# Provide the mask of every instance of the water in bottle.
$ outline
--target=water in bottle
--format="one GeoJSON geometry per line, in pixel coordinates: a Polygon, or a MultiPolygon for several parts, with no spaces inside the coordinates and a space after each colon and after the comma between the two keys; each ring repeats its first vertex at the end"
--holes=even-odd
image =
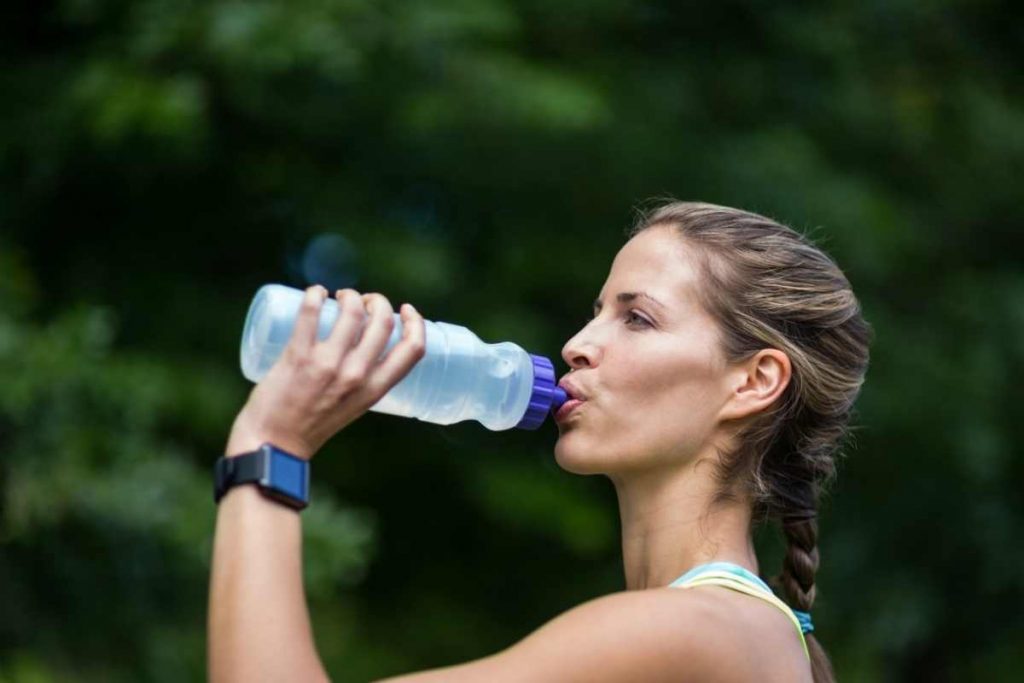
{"type": "MultiPolygon", "coordinates": [[[[426,344],[424,357],[369,410],[445,425],[472,419],[492,430],[539,428],[548,413],[558,409],[567,398],[564,390],[557,386],[551,361],[546,357],[530,354],[512,342],[486,344],[464,326],[425,320],[426,344]]],[[[259,289],[251,304],[244,325],[241,348],[242,373],[253,382],[259,382],[281,355],[291,336],[304,295],[303,290],[276,284],[268,284],[259,289]]],[[[328,296],[321,309],[317,335],[321,341],[328,336],[338,316],[339,304],[328,296]]],[[[396,312],[394,328],[382,354],[386,354],[402,337],[402,320],[396,312]]]]}

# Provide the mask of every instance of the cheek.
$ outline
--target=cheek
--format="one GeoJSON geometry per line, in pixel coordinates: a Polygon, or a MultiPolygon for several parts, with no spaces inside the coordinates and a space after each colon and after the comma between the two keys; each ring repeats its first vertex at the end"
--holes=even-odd
{"type": "Polygon", "coordinates": [[[647,424],[652,422],[670,424],[689,423],[691,418],[705,414],[717,396],[717,378],[707,358],[702,354],[696,353],[683,355],[677,350],[659,355],[647,354],[644,362],[625,365],[619,379],[611,389],[611,396],[622,416],[629,416],[632,422],[647,424]]]}
{"type": "Polygon", "coordinates": [[[584,468],[583,461],[595,466],[612,468],[627,463],[635,464],[651,458],[674,457],[698,451],[706,441],[714,427],[714,416],[719,404],[717,378],[705,357],[697,354],[681,357],[677,348],[672,354],[636,353],[643,361],[615,364],[616,372],[611,375],[607,357],[603,366],[610,372],[602,376],[601,397],[576,426],[561,438],[555,455],[574,471],[584,468]]]}
{"type": "Polygon", "coordinates": [[[697,448],[713,428],[714,414],[718,406],[718,388],[714,377],[709,374],[705,365],[696,362],[673,367],[651,379],[648,390],[643,399],[637,402],[635,413],[637,427],[645,432],[657,443],[687,449],[697,448]]]}

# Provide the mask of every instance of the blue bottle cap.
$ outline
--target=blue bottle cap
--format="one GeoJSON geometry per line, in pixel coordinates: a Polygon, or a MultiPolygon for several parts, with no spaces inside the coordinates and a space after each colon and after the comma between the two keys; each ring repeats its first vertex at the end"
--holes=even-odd
{"type": "Polygon", "coordinates": [[[534,430],[540,427],[548,413],[557,410],[568,398],[566,393],[562,388],[558,387],[552,362],[547,358],[539,355],[529,354],[532,360],[534,375],[534,383],[529,405],[523,417],[516,427],[521,429],[534,430]]]}

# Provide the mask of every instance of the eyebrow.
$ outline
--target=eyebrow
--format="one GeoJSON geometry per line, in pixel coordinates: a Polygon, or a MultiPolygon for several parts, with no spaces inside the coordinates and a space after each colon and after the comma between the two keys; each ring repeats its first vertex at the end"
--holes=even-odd
{"type": "MultiPolygon", "coordinates": [[[[638,299],[649,302],[663,310],[667,311],[667,307],[655,298],[644,292],[621,292],[615,298],[621,303],[628,303],[638,299]]],[[[593,305],[594,309],[600,309],[602,305],[599,298],[594,301],[593,305]]]]}

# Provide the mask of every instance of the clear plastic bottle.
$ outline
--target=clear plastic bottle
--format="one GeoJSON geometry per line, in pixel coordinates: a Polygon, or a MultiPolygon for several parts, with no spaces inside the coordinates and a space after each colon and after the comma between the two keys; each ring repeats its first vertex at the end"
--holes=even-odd
{"type": "MultiPolygon", "coordinates": [[[[402,380],[369,410],[445,425],[472,419],[492,430],[539,428],[548,413],[558,409],[566,399],[566,394],[557,384],[552,363],[546,357],[530,354],[512,342],[486,344],[467,328],[442,322],[424,321],[426,330],[425,354],[402,380]]],[[[244,324],[241,347],[242,373],[252,382],[259,382],[277,360],[291,337],[304,294],[303,290],[276,284],[268,284],[260,288],[253,299],[244,324]]],[[[338,316],[338,301],[328,296],[322,306],[317,335],[321,341],[328,336],[338,316]]],[[[381,356],[400,341],[402,321],[396,312],[394,329],[381,356]]]]}

